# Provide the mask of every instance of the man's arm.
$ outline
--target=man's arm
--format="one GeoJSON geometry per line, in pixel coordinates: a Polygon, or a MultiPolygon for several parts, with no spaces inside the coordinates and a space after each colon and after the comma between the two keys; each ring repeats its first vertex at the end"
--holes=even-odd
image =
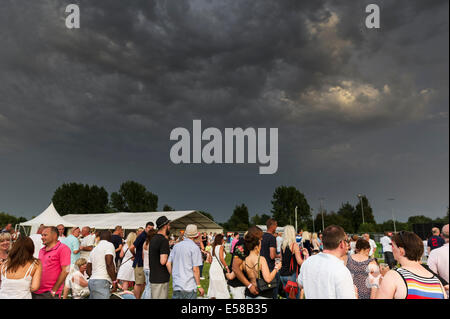
{"type": "Polygon", "coordinates": [[[116,281],[116,275],[114,263],[114,256],[109,254],[105,255],[105,260],[106,264],[107,272],[110,277],[112,281],[116,281]]]}
{"type": "Polygon", "coordinates": [[[169,260],[166,264],[167,269],[170,275],[172,274],[172,264],[169,260]]]}
{"type": "Polygon", "coordinates": [[[194,276],[197,286],[198,291],[199,291],[201,296],[205,295],[204,294],[204,290],[201,286],[200,277],[200,271],[198,266],[194,266],[193,269],[194,276]]]}
{"type": "Polygon", "coordinates": [[[256,295],[258,293],[257,289],[253,285],[249,288],[251,284],[247,279],[241,269],[241,266],[243,262],[243,260],[236,256],[235,255],[233,262],[232,269],[239,281],[249,289],[252,294],[256,295]]]}
{"type": "Polygon", "coordinates": [[[55,294],[64,282],[68,274],[70,265],[64,265],[66,266],[62,266],[62,269],[60,274],[55,284],[52,289],[52,292],[55,292],[55,294]]]}
{"type": "Polygon", "coordinates": [[[91,277],[92,275],[92,263],[89,262],[87,265],[86,274],[87,272],[88,277],[91,277]]]}
{"type": "Polygon", "coordinates": [[[160,262],[162,266],[163,264],[163,266],[167,264],[168,259],[168,255],[166,254],[161,254],[160,257],[160,262]]]}

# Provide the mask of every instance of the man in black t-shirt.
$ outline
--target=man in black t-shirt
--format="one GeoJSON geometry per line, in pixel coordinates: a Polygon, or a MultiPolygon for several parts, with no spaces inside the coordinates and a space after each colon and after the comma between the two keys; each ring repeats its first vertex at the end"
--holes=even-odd
{"type": "MultiPolygon", "coordinates": [[[[275,267],[275,258],[280,258],[280,255],[277,255],[276,248],[277,247],[276,242],[276,238],[274,235],[276,231],[277,225],[277,221],[271,218],[266,221],[267,231],[264,233],[262,238],[260,255],[265,257],[269,268],[269,271],[273,271],[275,267]]],[[[274,289],[274,299],[276,299],[278,295],[278,289],[274,289]]],[[[279,282],[279,273],[277,273],[277,279],[279,282]]]]}
{"type": "Polygon", "coordinates": [[[158,231],[152,238],[150,242],[149,251],[150,282],[151,284],[151,299],[168,299],[170,275],[166,265],[170,252],[169,242],[168,238],[170,231],[170,221],[164,216],[162,216],[157,219],[156,224],[158,231]]]}
{"type": "Polygon", "coordinates": [[[123,230],[122,226],[116,226],[113,233],[111,237],[111,242],[113,243],[115,250],[116,253],[115,260],[116,267],[119,267],[120,252],[122,248],[123,244],[123,230]]]}

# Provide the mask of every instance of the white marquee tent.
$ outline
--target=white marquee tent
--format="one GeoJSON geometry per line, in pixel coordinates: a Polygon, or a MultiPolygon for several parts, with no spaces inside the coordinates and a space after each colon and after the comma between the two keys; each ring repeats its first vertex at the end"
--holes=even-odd
{"type": "Polygon", "coordinates": [[[97,229],[113,229],[118,225],[122,226],[125,230],[135,230],[141,227],[145,227],[146,223],[152,221],[156,226],[156,220],[161,216],[166,216],[171,222],[171,229],[175,231],[183,230],[189,224],[196,224],[200,232],[222,232],[223,228],[219,225],[204,215],[194,210],[186,211],[150,212],[135,213],[123,212],[103,214],[71,214],[61,217],[52,203],[47,209],[39,215],[31,220],[20,224],[21,227],[31,227],[30,232],[26,231],[27,234],[34,234],[42,223],[46,226],[55,226],[62,224],[67,228],[88,226],[97,229]]]}
{"type": "Polygon", "coordinates": [[[197,211],[192,210],[190,211],[177,211],[155,212],[139,212],[135,213],[123,212],[103,214],[73,214],[65,215],[64,219],[78,227],[88,226],[97,229],[113,229],[118,225],[122,226],[125,230],[135,230],[140,227],[145,227],[146,223],[152,221],[156,226],[156,220],[162,216],[166,216],[171,222],[171,229],[176,231],[179,230],[184,230],[188,224],[196,224],[200,232],[222,232],[223,228],[219,225],[197,211]]]}
{"type": "Polygon", "coordinates": [[[75,225],[71,223],[59,215],[52,202],[45,211],[44,210],[41,214],[34,218],[28,221],[19,224],[23,227],[26,226],[31,226],[30,232],[27,234],[34,234],[42,223],[46,226],[56,226],[62,223],[66,227],[74,227],[75,225]]]}

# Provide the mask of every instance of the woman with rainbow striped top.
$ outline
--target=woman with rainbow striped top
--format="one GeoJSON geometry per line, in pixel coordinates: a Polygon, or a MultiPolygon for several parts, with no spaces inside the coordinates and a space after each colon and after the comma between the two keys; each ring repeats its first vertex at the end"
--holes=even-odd
{"type": "Polygon", "coordinates": [[[395,260],[396,259],[402,267],[387,271],[383,278],[380,276],[376,279],[372,280],[372,298],[381,299],[446,299],[447,296],[441,282],[436,275],[425,268],[420,262],[423,254],[424,248],[422,240],[415,233],[403,231],[395,234],[392,238],[392,248],[395,260]]]}

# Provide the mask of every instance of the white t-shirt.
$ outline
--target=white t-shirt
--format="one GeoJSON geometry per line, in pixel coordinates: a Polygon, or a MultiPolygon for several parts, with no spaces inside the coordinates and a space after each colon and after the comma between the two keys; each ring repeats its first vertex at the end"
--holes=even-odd
{"type": "Polygon", "coordinates": [[[356,299],[355,291],[352,276],[349,270],[344,264],[345,263],[334,255],[323,253],[319,253],[308,258],[302,265],[298,278],[298,282],[304,289],[306,299],[356,299]]]}
{"type": "Polygon", "coordinates": [[[392,252],[392,242],[390,238],[391,237],[385,236],[380,239],[380,243],[381,243],[383,248],[383,252],[392,252]]]}
{"type": "MultiPolygon", "coordinates": [[[[94,246],[95,242],[95,235],[93,234],[91,234],[81,239],[80,246],[85,247],[94,246]]],[[[87,261],[91,252],[92,251],[86,251],[82,250],[80,253],[80,258],[85,258],[87,261]]]]}
{"type": "Polygon", "coordinates": [[[377,246],[374,240],[370,239],[369,238],[369,243],[371,248],[369,254],[369,256],[372,256],[374,252],[377,247],[377,246]]]}
{"type": "Polygon", "coordinates": [[[88,262],[92,263],[92,275],[89,279],[103,279],[112,282],[112,281],[107,271],[105,257],[107,255],[113,255],[113,263],[114,261],[115,253],[115,249],[113,244],[105,240],[101,240],[95,248],[91,252],[89,256],[88,262]]]}
{"type": "Polygon", "coordinates": [[[281,252],[281,248],[283,240],[284,239],[280,236],[277,236],[276,240],[277,248],[277,253],[280,253],[281,252]]]}
{"type": "Polygon", "coordinates": [[[33,257],[38,259],[39,257],[39,252],[43,246],[44,246],[42,242],[42,238],[41,234],[33,234],[29,236],[32,240],[34,244],[34,250],[33,257]]]}

